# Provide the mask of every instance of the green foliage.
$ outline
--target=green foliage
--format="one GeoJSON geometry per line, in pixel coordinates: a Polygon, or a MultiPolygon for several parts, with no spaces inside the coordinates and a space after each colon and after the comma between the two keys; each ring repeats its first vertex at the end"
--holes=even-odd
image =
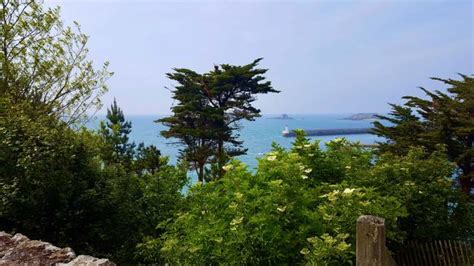
{"type": "Polygon", "coordinates": [[[101,157],[104,162],[109,165],[114,165],[118,167],[122,166],[128,172],[135,172],[138,176],[154,175],[159,172],[161,167],[168,165],[168,158],[161,156],[161,152],[156,146],[152,145],[146,146],[143,142],[136,146],[134,142],[130,142],[129,135],[132,130],[132,125],[130,121],[126,121],[123,112],[114,99],[113,103],[107,111],[106,121],[101,121],[99,129],[97,133],[102,138],[101,149],[101,157]]]}
{"type": "Polygon", "coordinates": [[[140,246],[140,255],[148,262],[153,262],[155,257],[159,255],[165,258],[165,262],[176,264],[261,263],[290,264],[301,263],[331,265],[350,264],[354,260],[356,219],[360,216],[368,214],[383,217],[388,227],[388,243],[394,248],[407,239],[448,238],[468,239],[471,235],[472,212],[460,193],[453,188],[449,179],[452,172],[452,165],[444,156],[442,150],[427,157],[421,149],[412,149],[405,157],[391,154],[378,155],[356,143],[349,142],[344,139],[336,139],[328,143],[325,150],[320,150],[318,141],[312,143],[299,134],[291,150],[285,150],[274,143],[273,150],[260,159],[256,173],[249,172],[241,162],[233,161],[224,167],[226,174],[222,179],[206,184],[197,183],[189,192],[184,208],[177,213],[175,219],[160,225],[167,231],[161,238],[151,238],[140,246]]]}
{"type": "Polygon", "coordinates": [[[355,252],[351,251],[351,246],[346,240],[349,234],[338,234],[334,237],[333,237],[326,233],[325,233],[319,237],[311,237],[307,239],[307,240],[311,248],[304,248],[299,252],[304,255],[308,265],[352,265],[352,258],[355,252]]]}
{"type": "Polygon", "coordinates": [[[373,132],[377,135],[385,137],[387,140],[378,143],[381,153],[388,152],[401,155],[405,154],[414,146],[421,146],[428,140],[419,136],[425,130],[419,116],[418,117],[410,107],[391,104],[392,110],[388,116],[381,116],[379,117],[393,125],[397,125],[396,127],[386,126],[376,120],[374,123],[375,128],[373,132]]]}
{"type": "Polygon", "coordinates": [[[388,141],[380,143],[381,152],[389,152],[397,154],[406,154],[412,146],[422,146],[428,154],[437,150],[440,144],[445,145],[448,158],[457,164],[461,171],[460,180],[463,191],[467,194],[471,191],[474,175],[474,76],[460,75],[462,80],[432,78],[449,86],[446,93],[437,90],[433,92],[421,88],[428,97],[428,99],[409,96],[404,97],[407,101],[403,106],[397,105],[392,105],[393,109],[389,116],[380,117],[392,124],[387,126],[375,121],[375,134],[384,137],[388,141]]]}
{"type": "MultiPolygon", "coordinates": [[[[308,166],[313,165],[312,169],[307,175],[315,187],[327,183],[352,187],[372,189],[386,199],[395,197],[408,212],[408,216],[398,219],[398,226],[408,239],[465,239],[473,234],[470,224],[474,222],[472,209],[463,195],[453,186],[452,177],[454,165],[446,159],[445,150],[439,146],[429,156],[422,148],[410,148],[405,155],[396,155],[392,153],[378,154],[355,143],[351,143],[344,139],[337,138],[326,144],[327,150],[321,151],[317,143],[310,143],[300,132],[294,143],[292,150],[300,155],[304,164],[308,166]]],[[[356,209],[358,205],[353,205],[352,209],[356,209]]]]}
{"type": "Polygon", "coordinates": [[[153,145],[145,146],[144,143],[140,143],[136,150],[136,159],[134,162],[134,168],[138,174],[143,174],[147,173],[153,175],[164,165],[168,164],[168,160],[166,157],[162,157],[160,150],[158,150],[156,146],[153,145]]]}
{"type": "Polygon", "coordinates": [[[170,128],[161,134],[168,138],[176,138],[183,146],[180,165],[172,166],[155,146],[135,145],[129,141],[131,124],[114,101],[98,133],[75,127],[88,111],[100,106],[100,97],[106,90],[105,81],[111,76],[106,63],[97,71],[87,56],[87,38],[76,23],[74,28],[63,26],[57,9],[44,9],[35,1],[1,1],[0,23],[0,228],[51,242],[59,246],[71,246],[76,252],[111,258],[116,263],[227,264],[279,264],[346,265],[354,262],[356,219],[361,215],[383,216],[388,226],[388,243],[392,248],[408,239],[473,239],[474,213],[466,198],[452,184],[453,167],[457,166],[462,172],[461,183],[465,192],[470,191],[473,172],[474,112],[474,78],[462,75],[462,80],[439,80],[450,86],[447,93],[424,91],[430,99],[407,97],[404,106],[394,105],[391,115],[382,118],[392,123],[391,127],[375,122],[376,134],[386,138],[377,153],[340,138],[327,143],[324,151],[318,142],[311,142],[299,131],[290,151],[273,143],[273,150],[261,158],[255,173],[231,157],[246,153],[238,136],[239,121],[257,119],[261,111],[253,106],[257,94],[276,93],[264,76],[267,70],[258,68],[260,58],[244,66],[220,65],[202,75],[188,69],[176,69],[167,76],[178,83],[172,94],[177,103],[172,109],[174,115],[158,120],[170,128]],[[181,192],[186,183],[188,169],[197,170],[199,181],[184,196],[181,192]]]}
{"type": "Polygon", "coordinates": [[[323,199],[319,206],[319,211],[323,218],[326,232],[330,235],[335,237],[340,234],[349,234],[345,239],[351,244],[355,245],[355,222],[359,216],[366,214],[377,214],[377,216],[384,218],[388,226],[387,237],[393,241],[400,242],[404,239],[403,235],[397,227],[397,219],[407,216],[407,212],[402,203],[401,199],[394,196],[383,195],[372,188],[358,187],[349,187],[345,183],[340,185],[330,185],[322,189],[325,193],[318,197],[323,199]]]}
{"type": "MultiPolygon", "coordinates": [[[[99,162],[93,159],[96,153],[95,142],[98,140],[87,132],[75,133],[53,118],[45,117],[32,119],[16,106],[11,108],[10,112],[2,113],[0,129],[1,161],[0,176],[2,203],[0,207],[1,223],[3,229],[21,232],[35,238],[39,238],[51,240],[58,245],[71,244],[69,240],[74,239],[75,243],[82,248],[86,248],[87,242],[92,239],[94,225],[97,225],[96,220],[104,219],[109,207],[108,202],[101,199],[101,194],[107,194],[107,182],[101,174],[99,162]]],[[[97,237],[97,242],[103,241],[97,237]]]]}
{"type": "Polygon", "coordinates": [[[453,186],[452,173],[454,165],[445,159],[445,152],[442,148],[426,157],[426,152],[420,148],[413,148],[404,156],[397,156],[390,153],[381,155],[368,175],[357,178],[353,178],[349,181],[359,186],[371,186],[384,195],[393,196],[401,200],[402,204],[407,208],[409,216],[399,220],[400,228],[407,233],[408,239],[465,239],[474,234],[471,227],[473,221],[472,211],[466,201],[465,197],[453,186]]]}
{"type": "Polygon", "coordinates": [[[304,131],[297,131],[297,136],[293,144],[292,151],[300,156],[303,164],[308,165],[318,165],[306,174],[310,179],[314,186],[324,183],[329,183],[336,184],[351,176],[359,176],[365,174],[372,165],[373,155],[372,151],[361,147],[359,143],[352,143],[342,138],[337,138],[327,143],[325,152],[321,150],[319,140],[312,143],[304,136],[304,131]]]}
{"type": "Polygon", "coordinates": [[[206,103],[200,100],[198,95],[195,92],[199,90],[198,84],[197,86],[194,81],[198,75],[190,70],[180,76],[179,81],[182,85],[177,87],[172,98],[181,103],[172,107],[173,116],[166,117],[157,121],[170,128],[160,133],[166,138],[175,138],[183,147],[180,151],[180,159],[189,163],[190,169],[196,171],[200,182],[204,181],[205,175],[205,165],[211,162],[212,153],[215,148],[215,144],[211,139],[211,131],[202,129],[211,128],[212,120],[209,114],[205,112],[206,107],[206,103]]]}
{"type": "Polygon", "coordinates": [[[115,98],[113,104],[107,110],[106,121],[101,121],[98,133],[103,139],[105,144],[102,153],[103,159],[108,163],[121,163],[130,169],[134,153],[135,144],[130,142],[129,141],[129,135],[131,132],[132,125],[130,121],[126,121],[123,112],[117,104],[115,98]]]}
{"type": "Polygon", "coordinates": [[[311,142],[299,132],[292,149],[287,151],[274,143],[272,151],[260,158],[256,173],[249,172],[243,163],[234,161],[224,166],[225,176],[217,181],[206,184],[199,183],[192,187],[181,210],[176,214],[175,218],[159,225],[167,232],[161,237],[149,239],[139,246],[139,254],[147,262],[156,262],[156,257],[160,255],[160,262],[175,264],[232,264],[237,262],[245,264],[280,264],[341,265],[353,263],[355,251],[355,231],[356,221],[359,216],[368,214],[382,217],[386,220],[388,242],[393,249],[408,239],[436,239],[449,238],[468,239],[473,236],[470,227],[473,221],[472,211],[460,192],[453,188],[450,181],[453,165],[446,159],[441,149],[427,157],[425,152],[418,148],[410,149],[407,155],[379,154],[343,139],[336,139],[326,144],[326,150],[319,149],[319,142],[311,142]]]}
{"type": "Polygon", "coordinates": [[[123,113],[114,101],[108,113],[106,122],[102,124],[100,134],[78,127],[87,112],[100,107],[100,97],[106,90],[105,82],[111,74],[107,69],[107,63],[99,70],[94,69],[92,62],[87,59],[87,36],[82,33],[77,23],[74,28],[62,26],[58,9],[45,9],[36,1],[21,1],[13,0],[0,2],[0,126],[0,229],[11,232],[20,232],[34,239],[40,239],[51,242],[58,246],[69,246],[79,253],[109,258],[120,264],[139,262],[133,259],[136,244],[142,241],[145,236],[158,237],[161,231],[156,229],[156,224],[171,218],[174,212],[181,207],[183,197],[181,191],[187,180],[187,167],[171,166],[156,147],[140,144],[134,157],[134,145],[127,140],[132,125],[124,120],[123,113]]]}
{"type": "Polygon", "coordinates": [[[245,154],[247,150],[242,148],[242,142],[238,138],[237,130],[240,128],[238,122],[242,120],[247,120],[251,121],[260,116],[260,110],[252,105],[258,94],[277,93],[278,91],[273,89],[270,82],[265,80],[266,69],[257,68],[260,58],[247,65],[237,66],[225,64],[214,67],[214,71],[200,74],[188,69],[174,69],[175,73],[168,73],[167,77],[179,83],[173,91],[173,98],[178,102],[172,109],[174,115],[157,120],[170,128],[162,132],[163,136],[169,138],[177,138],[184,148],[181,152],[182,158],[190,163],[191,169],[195,169],[201,182],[221,177],[225,172],[221,169],[229,159],[234,156],[245,154]],[[206,175],[206,166],[210,163],[216,163],[211,169],[211,175],[206,175]]]}
{"type": "Polygon", "coordinates": [[[84,119],[86,112],[100,106],[100,96],[107,90],[105,82],[112,74],[107,68],[107,62],[97,71],[93,66],[93,62],[87,59],[87,46],[88,37],[81,32],[79,24],[75,23],[74,27],[64,26],[60,18],[59,8],[45,9],[37,1],[29,0],[11,0],[9,1],[1,1],[0,6],[0,63],[1,80],[0,87],[0,96],[12,98],[13,103],[28,102],[35,106],[37,112],[54,115],[61,118],[69,124],[73,124],[84,119]]]}
{"type": "MultiPolygon", "coordinates": [[[[135,249],[137,244],[143,241],[146,237],[159,237],[163,230],[155,228],[157,224],[172,218],[174,213],[182,207],[182,201],[183,197],[181,191],[187,181],[187,173],[186,168],[167,165],[163,164],[158,171],[153,174],[139,175],[129,173],[123,167],[115,168],[109,168],[107,174],[109,182],[108,183],[111,188],[110,194],[106,195],[106,199],[113,207],[116,215],[108,217],[107,223],[100,227],[96,233],[106,235],[110,240],[112,245],[108,250],[108,258],[112,258],[114,262],[127,264],[140,262],[140,259],[135,260],[135,249]]],[[[93,254],[97,254],[96,250],[93,254]]]]}
{"type": "Polygon", "coordinates": [[[154,240],[142,246],[142,253],[151,259],[155,252],[159,251],[169,262],[178,264],[233,263],[237,262],[245,264],[250,263],[295,262],[301,245],[300,239],[306,235],[319,233],[319,216],[300,207],[308,205],[312,200],[297,187],[291,185],[292,182],[301,182],[298,180],[270,179],[266,176],[260,175],[255,176],[248,172],[243,164],[235,161],[225,167],[228,172],[225,177],[218,181],[203,185],[199,183],[190,189],[186,203],[186,207],[178,214],[174,221],[166,225],[167,231],[162,239],[154,240]]]}
{"type": "Polygon", "coordinates": [[[160,158],[161,162],[159,169],[137,175],[121,164],[104,165],[101,150],[105,144],[98,135],[84,129],[79,131],[72,130],[64,123],[51,116],[29,116],[29,108],[21,105],[10,105],[8,100],[3,99],[2,104],[0,126],[0,203],[0,226],[3,230],[23,233],[34,239],[42,239],[60,246],[71,246],[76,252],[109,258],[118,263],[131,263],[136,244],[142,241],[145,236],[157,236],[160,232],[155,229],[156,224],[171,218],[175,210],[181,207],[182,196],[181,191],[186,182],[186,168],[170,166],[165,158],[160,158]]]}

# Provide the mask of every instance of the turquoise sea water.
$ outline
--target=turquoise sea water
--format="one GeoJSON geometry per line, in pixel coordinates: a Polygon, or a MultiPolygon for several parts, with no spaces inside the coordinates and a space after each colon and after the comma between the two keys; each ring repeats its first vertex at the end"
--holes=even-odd
{"type": "MultiPolygon", "coordinates": [[[[359,128],[372,126],[372,121],[365,120],[359,121],[345,120],[343,119],[351,114],[316,114],[312,115],[290,115],[293,119],[288,120],[274,119],[270,119],[278,115],[265,115],[255,121],[243,121],[240,133],[240,139],[244,141],[244,147],[248,148],[248,154],[238,157],[252,169],[258,164],[256,158],[261,156],[270,150],[273,141],[286,148],[291,147],[291,143],[295,139],[283,137],[282,132],[287,125],[289,129],[321,129],[344,128],[359,128]]],[[[179,146],[169,143],[173,141],[160,136],[160,131],[166,129],[163,125],[152,122],[161,116],[145,116],[127,116],[126,119],[132,121],[132,132],[130,138],[137,143],[142,142],[146,144],[153,144],[161,150],[162,154],[170,157],[171,162],[175,163],[179,150],[179,146]]],[[[351,135],[312,137],[310,139],[320,139],[324,149],[324,143],[338,137],[344,137],[352,141],[359,141],[365,144],[371,144],[380,139],[374,135],[366,134],[360,135],[351,135]]],[[[99,116],[89,123],[87,127],[96,128],[100,120],[106,118],[103,116],[99,116]]]]}

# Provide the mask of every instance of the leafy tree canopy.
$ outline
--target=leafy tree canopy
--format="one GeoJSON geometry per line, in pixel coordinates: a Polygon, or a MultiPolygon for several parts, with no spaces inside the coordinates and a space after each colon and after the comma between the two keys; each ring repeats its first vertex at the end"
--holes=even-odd
{"type": "Polygon", "coordinates": [[[99,70],[94,68],[93,62],[87,59],[87,46],[88,37],[81,32],[79,24],[75,23],[73,27],[65,26],[60,18],[59,8],[45,9],[35,0],[11,0],[1,1],[0,18],[0,67],[1,77],[0,95],[8,97],[15,103],[26,101],[34,106],[35,112],[53,114],[70,124],[74,124],[86,118],[86,112],[101,107],[100,97],[107,89],[105,82],[112,74],[108,69],[107,61],[99,70]]]}

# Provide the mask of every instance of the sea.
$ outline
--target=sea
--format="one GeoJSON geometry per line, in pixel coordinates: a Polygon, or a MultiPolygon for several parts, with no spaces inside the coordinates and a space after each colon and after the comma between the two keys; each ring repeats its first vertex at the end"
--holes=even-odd
{"type": "MultiPolygon", "coordinates": [[[[248,149],[248,153],[237,158],[247,164],[250,169],[254,169],[257,165],[257,158],[270,151],[272,142],[276,142],[283,147],[290,148],[294,139],[290,137],[283,137],[282,132],[287,126],[289,130],[298,129],[322,129],[357,128],[372,127],[373,120],[348,120],[343,118],[349,117],[352,114],[292,114],[288,115],[291,119],[276,119],[282,115],[264,115],[254,121],[242,121],[239,133],[239,137],[243,142],[244,147],[248,149]]],[[[162,155],[168,156],[171,163],[175,163],[178,158],[180,146],[172,142],[177,140],[163,138],[159,132],[166,129],[166,127],[154,121],[165,116],[153,115],[135,115],[133,116],[126,116],[126,120],[132,121],[132,131],[130,135],[130,140],[138,143],[142,142],[148,145],[153,144],[161,151],[162,155]]],[[[322,136],[310,137],[313,141],[317,139],[321,141],[321,148],[325,149],[325,143],[337,137],[343,137],[351,141],[357,141],[363,144],[372,144],[382,139],[372,134],[358,134],[354,135],[322,136]]],[[[106,118],[99,115],[90,121],[86,126],[92,129],[97,129],[100,121],[106,118]]]]}

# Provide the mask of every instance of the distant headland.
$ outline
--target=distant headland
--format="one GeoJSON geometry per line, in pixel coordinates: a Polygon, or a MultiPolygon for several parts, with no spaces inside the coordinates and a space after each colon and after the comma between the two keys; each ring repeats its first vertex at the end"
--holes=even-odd
{"type": "MultiPolygon", "coordinates": [[[[309,129],[303,130],[306,136],[326,136],[347,135],[364,134],[368,134],[372,133],[373,128],[341,128],[337,129],[309,129]]],[[[282,136],[287,137],[296,137],[296,134],[297,135],[295,130],[289,130],[286,126],[285,128],[282,132],[282,136]]]]}
{"type": "Polygon", "coordinates": [[[287,114],[283,114],[280,116],[274,117],[270,117],[267,119],[274,119],[287,120],[291,120],[295,118],[288,116],[287,114]]]}
{"type": "Polygon", "coordinates": [[[342,119],[347,120],[374,120],[379,118],[377,116],[380,114],[374,113],[358,113],[356,114],[355,114],[345,118],[342,119]]]}

